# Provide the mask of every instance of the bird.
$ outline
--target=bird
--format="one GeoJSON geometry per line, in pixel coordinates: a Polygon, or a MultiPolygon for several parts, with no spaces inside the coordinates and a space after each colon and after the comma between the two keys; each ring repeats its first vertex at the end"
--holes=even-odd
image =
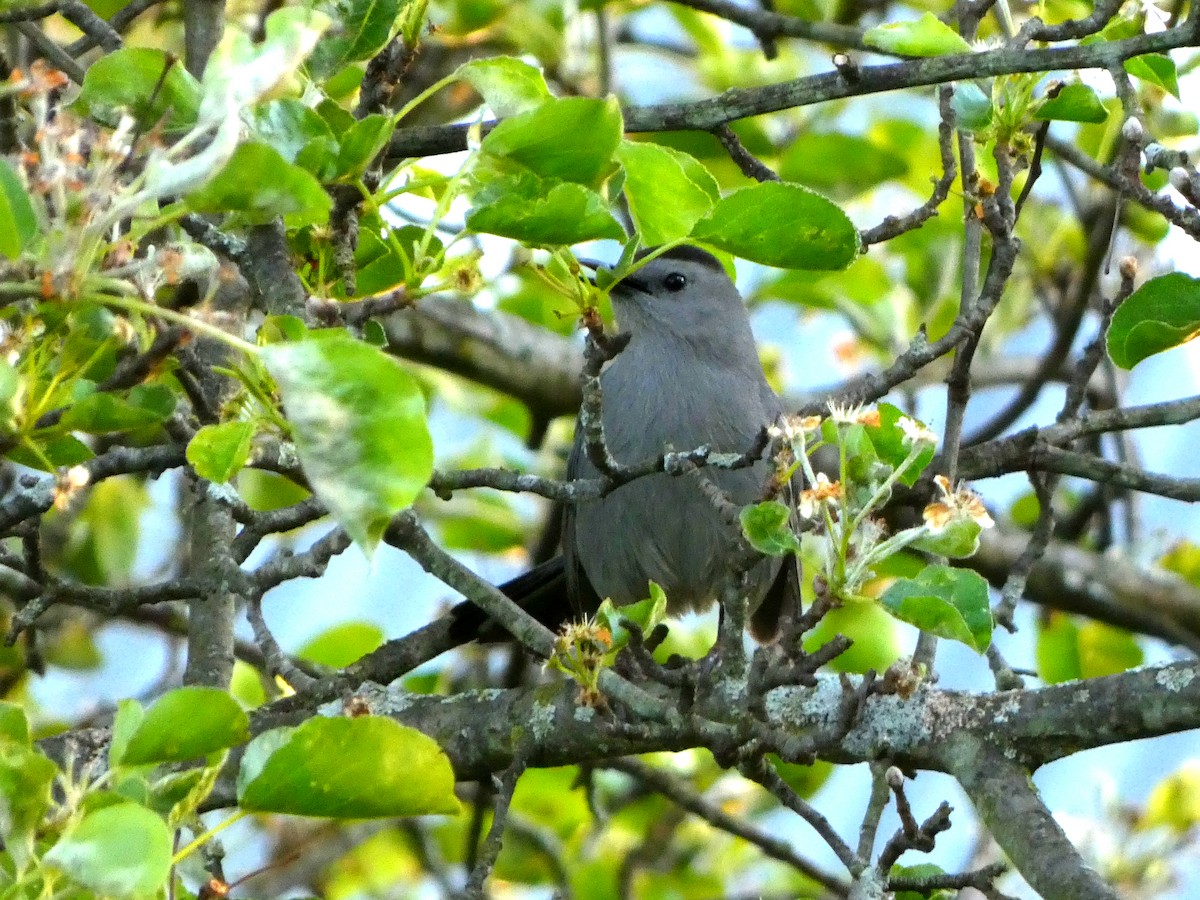
{"type": "MultiPolygon", "coordinates": [[[[679,245],[664,251],[614,284],[610,293],[616,324],[629,340],[600,373],[605,444],[619,464],[631,465],[670,451],[689,451],[705,445],[722,452],[745,452],[783,413],[782,404],[763,374],[745,303],[721,262],[710,252],[692,245],[679,245]]],[[[663,588],[671,617],[712,607],[722,575],[731,564],[731,526],[694,476],[661,473],[635,478],[601,497],[568,504],[562,517],[560,554],[499,587],[503,592],[550,628],[595,611],[604,597],[621,606],[647,598],[651,580],[663,588]]],[[[774,636],[784,606],[800,594],[795,566],[778,557],[764,557],[749,567],[745,581],[752,634],[764,641],[774,636]]],[[[775,464],[762,458],[748,467],[737,469],[704,468],[701,477],[711,479],[738,507],[760,501],[775,464]]],[[[566,474],[569,480],[601,476],[587,455],[583,429],[577,426],[566,474]]],[[[455,607],[457,638],[465,640],[487,632],[486,616],[471,604],[455,607]]],[[[655,251],[648,247],[633,257],[639,262],[655,251]]]]}

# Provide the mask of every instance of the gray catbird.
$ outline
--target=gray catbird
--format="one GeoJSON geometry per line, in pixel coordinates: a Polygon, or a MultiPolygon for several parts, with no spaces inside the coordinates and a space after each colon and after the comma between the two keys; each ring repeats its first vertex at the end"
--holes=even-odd
{"type": "MultiPolygon", "coordinates": [[[[744,302],[717,258],[697,247],[681,246],[664,253],[621,281],[610,293],[618,326],[631,337],[601,374],[606,445],[618,463],[632,465],[670,450],[687,451],[706,444],[719,451],[742,452],[783,412],[780,402],[763,375],[744,302]]],[[[563,517],[562,554],[500,587],[503,591],[551,628],[570,618],[594,611],[604,596],[620,605],[646,598],[651,579],[664,588],[672,615],[710,607],[731,557],[730,526],[692,474],[673,475],[654,474],[626,483],[602,498],[568,506],[563,517]]],[[[766,557],[750,568],[746,580],[753,633],[762,639],[774,635],[781,609],[799,593],[793,567],[766,557]]],[[[711,479],[739,506],[760,500],[772,466],[767,459],[737,470],[705,469],[700,477],[711,479]]],[[[594,478],[599,474],[587,457],[582,430],[578,428],[567,471],[568,478],[594,478]]],[[[466,603],[455,610],[462,640],[477,636],[483,616],[466,603]]]]}

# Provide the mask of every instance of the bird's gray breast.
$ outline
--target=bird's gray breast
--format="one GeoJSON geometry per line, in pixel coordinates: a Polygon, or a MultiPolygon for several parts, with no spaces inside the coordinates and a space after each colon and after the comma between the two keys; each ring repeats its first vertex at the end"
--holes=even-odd
{"type": "MultiPolygon", "coordinates": [[[[664,587],[672,613],[707,607],[712,602],[729,558],[731,527],[704,492],[698,478],[710,478],[739,506],[760,500],[771,464],[762,462],[738,471],[706,467],[698,474],[654,474],[623,485],[604,497],[576,505],[564,536],[569,560],[579,563],[598,596],[622,604],[646,598],[651,579],[664,587]]],[[[755,358],[753,369],[692,365],[686,371],[674,370],[630,346],[602,375],[606,440],[610,452],[621,464],[634,464],[669,450],[686,451],[705,444],[720,452],[742,452],[750,447],[761,429],[772,422],[780,412],[777,398],[766,384],[755,358]]],[[[778,570],[779,560],[763,560],[750,573],[751,608],[755,607],[778,570]]],[[[578,433],[570,467],[572,477],[594,477],[598,474],[585,455],[578,433]]]]}

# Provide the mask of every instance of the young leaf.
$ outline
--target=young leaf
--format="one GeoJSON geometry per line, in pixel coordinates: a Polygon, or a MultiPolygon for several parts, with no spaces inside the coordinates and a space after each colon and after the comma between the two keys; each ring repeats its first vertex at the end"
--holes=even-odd
{"type": "Polygon", "coordinates": [[[17,174],[6,159],[0,158],[0,253],[11,259],[16,259],[37,232],[37,217],[30,200],[17,174]]]}
{"type": "Polygon", "coordinates": [[[241,470],[249,456],[255,429],[252,422],[235,421],[204,426],[191,438],[186,450],[186,458],[199,476],[215,483],[227,483],[241,470]]]}
{"type": "Polygon", "coordinates": [[[433,461],[432,443],[426,422],[425,400],[418,384],[396,360],[376,348],[344,335],[271,345],[262,349],[263,360],[279,385],[301,462],[312,488],[347,532],[370,555],[391,518],[412,503],[431,477],[433,461]]]}
{"type": "Polygon", "coordinates": [[[170,869],[172,840],[166,825],[158,815],[135,803],[124,802],[103,807],[88,813],[79,824],[55,844],[44,857],[44,864],[63,872],[74,882],[98,895],[133,898],[154,895],[164,887],[170,869]]]}
{"type": "Polygon", "coordinates": [[[520,164],[541,177],[564,180],[596,189],[611,171],[614,153],[622,137],[623,121],[617,100],[611,97],[606,100],[573,97],[545,101],[535,108],[501,122],[483,139],[482,148],[488,154],[520,164]]]}
{"type": "Polygon", "coordinates": [[[164,694],[144,714],[121,747],[120,755],[113,758],[116,765],[131,765],[184,761],[239,744],[247,739],[249,724],[246,714],[227,692],[212,687],[184,686],[164,694]]]}
{"type": "Polygon", "coordinates": [[[717,183],[699,161],[678,150],[660,145],[623,140],[617,151],[617,158],[624,168],[626,175],[624,190],[636,228],[647,245],[656,245],[686,237],[698,221],[710,212],[720,195],[717,183]]]}
{"type": "Polygon", "coordinates": [[[698,223],[691,233],[693,237],[747,260],[781,268],[830,270],[844,268],[857,257],[860,246],[857,230],[842,210],[826,198],[799,185],[779,182],[767,182],[738,190],[718,202],[712,212],[698,223]]]}
{"type": "Polygon", "coordinates": [[[1170,57],[1159,54],[1146,54],[1125,61],[1124,66],[1128,74],[1161,87],[1177,99],[1180,97],[1176,65],[1170,57]]]}
{"type": "Polygon", "coordinates": [[[275,812],[297,815],[356,819],[433,814],[456,814],[460,807],[454,793],[454,774],[444,753],[434,741],[420,732],[383,717],[365,716],[354,718],[313,718],[297,728],[265,733],[248,745],[237,780],[237,795],[242,809],[257,812],[275,812]]]}
{"type": "Polygon", "coordinates": [[[895,617],[934,635],[959,641],[980,653],[984,652],[991,642],[993,623],[988,598],[988,583],[974,571],[934,565],[926,567],[916,578],[901,578],[890,585],[881,598],[881,603],[895,617]]]}
{"type": "MultiPolygon", "coordinates": [[[[880,415],[880,424],[876,426],[865,426],[865,432],[879,459],[895,469],[908,457],[911,448],[898,424],[901,418],[910,418],[900,409],[889,403],[880,403],[877,408],[880,415]]],[[[934,457],[935,449],[934,445],[928,445],[898,479],[904,485],[913,486],[934,457]]]]}
{"type": "Polygon", "coordinates": [[[343,668],[380,646],[384,640],[384,635],[381,629],[376,625],[364,622],[344,622],[326,630],[303,646],[296,654],[301,658],[325,666],[336,668],[343,668]]]}
{"type": "Polygon", "coordinates": [[[932,12],[926,12],[916,21],[889,23],[869,29],[862,37],[866,45],[897,55],[927,57],[949,54],[970,52],[971,47],[959,34],[942,22],[932,12]]]}
{"type": "Polygon", "coordinates": [[[777,556],[795,552],[800,549],[800,540],[790,527],[790,511],[785,505],[777,501],[766,501],[758,504],[743,507],[740,513],[740,519],[744,534],[752,546],[761,553],[777,556]]]}
{"type": "Polygon", "coordinates": [[[1033,115],[1035,119],[1084,122],[1100,124],[1108,118],[1108,111],[1092,88],[1082,83],[1071,83],[1062,87],[1056,96],[1045,100],[1033,115]]]}
{"type": "Polygon", "coordinates": [[[470,84],[483,98],[497,118],[507,118],[529,111],[550,99],[551,95],[540,70],[516,58],[504,56],[473,60],[460,66],[456,73],[460,78],[470,84]]]}
{"type": "Polygon", "coordinates": [[[1116,311],[1108,330],[1107,347],[1109,355],[1118,366],[1128,369],[1150,356],[1190,341],[1200,330],[1200,281],[1178,271],[1149,280],[1133,292],[1116,311]]]}
{"type": "Polygon", "coordinates": [[[785,181],[798,182],[817,190],[839,192],[844,196],[858,195],[883,182],[902,177],[910,170],[906,159],[890,147],[883,146],[862,136],[828,132],[810,132],[799,135],[793,142],[780,162],[779,175],[785,181]],[[844,160],[854,160],[854,166],[842,165],[844,160]]]}

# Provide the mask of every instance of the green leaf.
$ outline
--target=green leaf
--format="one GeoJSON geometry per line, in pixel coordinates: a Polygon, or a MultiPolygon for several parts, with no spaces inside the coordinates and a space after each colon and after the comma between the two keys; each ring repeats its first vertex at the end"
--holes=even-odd
{"type": "Polygon", "coordinates": [[[10,742],[25,746],[31,746],[31,738],[27,715],[22,707],[16,704],[5,701],[0,701],[0,743],[10,742]]]}
{"type": "Polygon", "coordinates": [[[55,844],[44,857],[44,863],[63,872],[73,881],[96,894],[123,897],[141,897],[155,894],[164,887],[170,869],[172,844],[171,835],[162,819],[151,811],[134,803],[124,802],[97,809],[87,814],[78,825],[55,844]]]}
{"type": "Polygon", "coordinates": [[[51,433],[36,432],[29,438],[30,442],[37,447],[37,454],[27,445],[18,446],[6,454],[7,458],[14,462],[37,469],[45,469],[48,461],[51,470],[65,466],[69,467],[81,463],[94,457],[92,450],[72,434],[55,434],[51,433]]]}
{"type": "MultiPolygon", "coordinates": [[[[947,873],[943,869],[933,863],[922,863],[908,866],[893,865],[890,876],[917,879],[944,877],[947,873]]],[[[897,891],[894,896],[894,900],[952,900],[958,892],[947,889],[935,889],[931,891],[897,891]]]]}
{"type": "Polygon", "coordinates": [[[1136,825],[1140,831],[1160,827],[1167,827],[1181,837],[1192,829],[1200,820],[1200,762],[1193,759],[1184,761],[1178,770],[1168,775],[1156,784],[1146,802],[1145,807],[1136,825]]]}
{"type": "Polygon", "coordinates": [[[23,870],[33,859],[35,836],[50,806],[52,784],[59,771],[55,764],[40,752],[28,746],[27,723],[25,739],[18,741],[7,736],[16,732],[18,723],[12,713],[10,704],[5,704],[5,739],[0,740],[0,836],[6,849],[12,856],[19,870],[23,870]]]}
{"type": "Polygon", "coordinates": [[[766,501],[758,504],[743,507],[739,517],[745,535],[750,544],[758,551],[767,555],[778,556],[798,551],[800,547],[800,540],[790,527],[791,513],[787,506],[777,501],[766,501]]]}
{"type": "Polygon", "coordinates": [[[479,93],[497,118],[508,118],[531,110],[552,97],[540,70],[516,58],[505,56],[497,56],[492,58],[473,60],[460,66],[455,74],[468,83],[479,93]]]}
{"type": "Polygon", "coordinates": [[[248,737],[249,719],[234,699],[225,691],[210,687],[186,686],[167,692],[149,708],[123,744],[120,755],[113,758],[116,765],[129,765],[185,761],[242,743],[248,737]]]}
{"type": "Polygon", "coordinates": [[[1085,122],[1099,124],[1107,120],[1108,111],[1092,88],[1082,83],[1071,83],[1063,86],[1055,97],[1046,99],[1034,113],[1034,119],[1085,122]]]}
{"type": "Polygon", "coordinates": [[[956,32],[930,12],[925,12],[919,20],[884,24],[870,29],[862,36],[865,45],[890,53],[906,56],[928,57],[949,54],[971,52],[971,46],[956,32]]]}
{"type": "Polygon", "coordinates": [[[433,739],[384,717],[367,716],[354,718],[315,718],[294,729],[282,729],[264,733],[247,747],[238,777],[237,793],[240,806],[247,811],[358,819],[431,814],[456,814],[461,808],[454,794],[454,774],[444,753],[433,739]]]}
{"type": "Polygon", "coordinates": [[[891,583],[881,598],[881,603],[893,616],[936,636],[960,641],[981,654],[990,644],[993,624],[988,598],[988,583],[974,571],[943,566],[927,566],[915,579],[903,578],[891,583]]]}
{"type": "Polygon", "coordinates": [[[651,246],[665,243],[686,237],[698,221],[710,212],[719,197],[719,189],[715,180],[698,160],[678,150],[653,143],[641,143],[624,140],[619,147],[616,154],[626,173],[624,189],[633,221],[645,244],[651,246]]]}
{"type": "Polygon", "coordinates": [[[230,481],[242,468],[248,459],[255,431],[253,422],[235,421],[203,426],[189,441],[186,451],[186,459],[199,476],[213,482],[222,483],[230,481]]]}
{"type": "Polygon", "coordinates": [[[481,142],[484,153],[524,166],[542,178],[558,179],[596,188],[610,175],[613,167],[613,155],[622,137],[623,121],[619,105],[613,96],[605,100],[573,97],[545,101],[534,109],[500,122],[481,142]]]}
{"type": "Polygon", "coordinates": [[[372,553],[392,516],[409,506],[429,481],[433,464],[433,448],[426,421],[425,399],[416,380],[393,358],[366,343],[342,336],[266,346],[261,352],[265,363],[280,387],[300,459],[310,484],[335,518],[368,554],[372,553]]]}
{"type": "MultiPolygon", "coordinates": [[[[880,426],[866,426],[866,433],[878,457],[890,466],[894,470],[900,466],[909,455],[911,447],[905,443],[904,435],[898,424],[901,418],[912,418],[894,405],[885,402],[878,404],[877,408],[880,415],[880,426]]],[[[930,445],[918,455],[916,459],[899,478],[900,483],[909,486],[914,485],[934,457],[935,447],[930,445]]]]}
{"type": "Polygon", "coordinates": [[[17,173],[6,159],[0,157],[0,253],[11,259],[16,259],[37,232],[37,217],[31,202],[17,173]]]}
{"type": "Polygon", "coordinates": [[[647,635],[662,622],[666,620],[667,600],[664,590],[656,582],[650,581],[648,585],[649,598],[617,607],[610,599],[603,600],[595,615],[596,624],[609,630],[611,640],[607,657],[612,661],[620,650],[629,645],[630,633],[627,623],[635,624],[643,635],[647,635]]]}
{"type": "Polygon", "coordinates": [[[795,139],[780,162],[779,175],[784,181],[799,182],[814,189],[838,192],[844,196],[857,195],[883,182],[902,177],[908,172],[908,165],[904,158],[892,150],[860,136],[831,132],[817,133],[807,132],[795,139]],[[853,159],[853,165],[844,164],[853,159]]]}
{"type": "Polygon", "coordinates": [[[334,19],[334,28],[318,45],[309,58],[309,68],[314,77],[319,80],[330,76],[352,62],[369,59],[386,45],[392,34],[393,27],[401,10],[408,0],[331,0],[320,8],[334,19]]]}
{"type": "Polygon", "coordinates": [[[387,144],[395,127],[395,123],[390,116],[376,114],[367,116],[356,122],[342,137],[336,163],[336,176],[345,179],[353,179],[362,175],[376,156],[387,144]]]}
{"type": "Polygon", "coordinates": [[[1125,61],[1124,68],[1128,74],[1161,87],[1177,99],[1180,99],[1176,65],[1169,56],[1158,54],[1146,54],[1125,61]]]}
{"type": "Polygon", "coordinates": [[[329,197],[315,177],[303,168],[289,163],[273,148],[260,142],[248,142],[238,146],[225,166],[206,184],[187,199],[191,208],[199,212],[239,212],[249,223],[265,223],[279,216],[286,216],[290,225],[321,223],[326,221],[332,204],[329,197]]]}
{"type": "Polygon", "coordinates": [[[1190,341],[1200,330],[1200,281],[1178,271],[1149,280],[1132,293],[1117,309],[1108,330],[1107,347],[1109,355],[1118,366],[1128,369],[1150,356],[1190,341]]]}
{"type": "Polygon", "coordinates": [[[776,267],[827,270],[845,268],[858,255],[860,244],[857,230],[842,210],[826,198],[799,185],[779,182],[767,182],[738,190],[718,202],[711,214],[699,222],[692,233],[693,237],[748,260],[776,267]]]}
{"type": "Polygon", "coordinates": [[[127,431],[166,421],[174,411],[176,399],[170,388],[161,384],[136,385],[124,398],[105,392],[92,393],[77,402],[65,411],[60,421],[63,427],[70,430],[96,434],[127,431]]]}
{"type": "Polygon", "coordinates": [[[384,634],[378,626],[364,622],[346,622],[329,628],[303,646],[297,653],[299,657],[321,665],[337,668],[341,668],[351,664],[363,656],[379,647],[384,642],[384,634]]]}
{"type": "Polygon", "coordinates": [[[330,127],[318,112],[300,101],[292,98],[283,98],[256,107],[254,121],[254,131],[263,142],[268,144],[290,163],[297,163],[318,175],[321,167],[311,165],[327,155],[331,159],[336,154],[337,142],[330,127]],[[303,155],[309,158],[305,162],[297,162],[303,155]]]}
{"type": "Polygon", "coordinates": [[[1097,621],[1089,621],[1078,629],[1080,671],[1082,678],[1093,678],[1120,673],[1143,664],[1144,654],[1136,639],[1128,630],[1097,621]]]}
{"type": "Polygon", "coordinates": [[[1039,623],[1036,637],[1035,654],[1037,676],[1049,685],[1077,679],[1082,676],[1078,639],[1078,628],[1070,616],[1052,611],[1047,621],[1039,623]]]}
{"type": "Polygon", "coordinates": [[[956,85],[952,101],[952,106],[958,127],[968,131],[979,132],[991,125],[993,110],[991,98],[974,81],[956,85]]]}
{"type": "Polygon", "coordinates": [[[117,125],[121,110],[128,111],[137,121],[141,129],[146,130],[162,123],[170,130],[185,129],[196,123],[201,98],[201,86],[176,57],[160,50],[144,48],[123,48],[101,56],[88,67],[80,94],[72,107],[76,112],[110,125],[117,125]]]}
{"type": "Polygon", "coordinates": [[[566,245],[607,238],[622,241],[624,233],[601,196],[585,186],[567,181],[541,178],[528,172],[511,175],[493,174],[473,196],[473,209],[467,214],[466,223],[472,231],[496,234],[534,245],[566,245]]]}

